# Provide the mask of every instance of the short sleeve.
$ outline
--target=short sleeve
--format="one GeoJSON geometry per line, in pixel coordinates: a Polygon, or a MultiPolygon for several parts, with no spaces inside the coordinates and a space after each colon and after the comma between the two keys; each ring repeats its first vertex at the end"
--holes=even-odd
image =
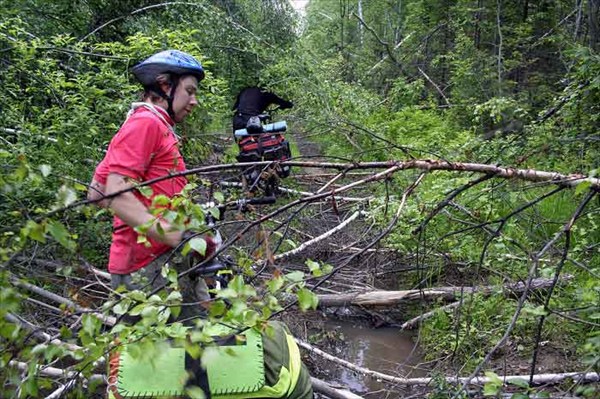
{"type": "Polygon", "coordinates": [[[124,124],[112,140],[105,158],[107,165],[107,174],[114,173],[140,180],[145,180],[144,178],[147,170],[153,157],[159,149],[160,142],[162,137],[165,133],[165,127],[154,116],[138,116],[134,115],[124,124]]]}
{"type": "Polygon", "coordinates": [[[107,161],[105,157],[96,167],[93,178],[96,181],[104,185],[106,184],[106,181],[109,173],[107,161]]]}

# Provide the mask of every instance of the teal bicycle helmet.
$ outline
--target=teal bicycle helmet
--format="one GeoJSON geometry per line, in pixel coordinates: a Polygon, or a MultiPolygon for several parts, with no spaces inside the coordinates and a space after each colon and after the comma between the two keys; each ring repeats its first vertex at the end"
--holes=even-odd
{"type": "Polygon", "coordinates": [[[178,50],[166,50],[155,54],[133,67],[132,72],[138,81],[143,85],[146,90],[150,90],[155,92],[167,101],[169,115],[173,117],[172,103],[173,99],[172,94],[168,95],[161,89],[156,80],[157,76],[161,74],[171,74],[172,89],[170,93],[174,93],[181,76],[190,75],[195,76],[200,81],[204,78],[205,73],[201,63],[189,54],[178,50]]]}

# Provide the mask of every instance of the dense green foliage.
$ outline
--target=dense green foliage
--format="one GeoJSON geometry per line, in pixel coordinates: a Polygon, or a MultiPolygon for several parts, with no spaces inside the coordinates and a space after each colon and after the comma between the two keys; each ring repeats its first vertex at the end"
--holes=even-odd
{"type": "MultiPolygon", "coordinates": [[[[50,326],[57,338],[83,346],[75,350],[52,344],[36,344],[23,326],[4,317],[31,310],[19,278],[56,292],[66,291],[59,278],[29,266],[10,264],[21,257],[61,260],[61,276],[77,282],[78,276],[70,267],[84,260],[100,266],[105,263],[110,236],[110,212],[82,204],[93,169],[139,91],[128,72],[131,65],[159,50],[175,47],[197,56],[207,68],[207,77],[200,87],[198,110],[177,130],[185,137],[184,156],[189,168],[204,164],[212,151],[212,134],[229,134],[230,107],[239,88],[260,83],[294,100],[293,127],[316,136],[325,155],[352,162],[409,159],[440,159],[596,176],[600,163],[600,58],[599,1],[529,1],[509,2],[482,0],[311,0],[302,23],[286,0],[200,0],[188,2],[22,0],[2,3],[3,14],[0,23],[0,143],[0,216],[1,298],[0,317],[1,369],[14,360],[30,364],[25,374],[3,371],[2,397],[36,397],[55,389],[50,379],[35,378],[37,365],[70,358],[87,378],[94,372],[90,364],[104,355],[113,338],[94,315],[83,314],[76,332],[68,330],[66,304],[63,324],[50,326]]],[[[591,192],[586,184],[552,193],[553,185],[492,178],[470,187],[429,218],[450,193],[477,178],[473,173],[428,172],[403,209],[400,220],[385,240],[385,246],[416,262],[412,271],[400,275],[394,288],[428,287],[438,285],[499,285],[535,277],[570,279],[552,291],[540,291],[519,305],[518,298],[501,294],[464,296],[460,312],[441,309],[421,324],[420,343],[430,359],[451,358],[446,366],[460,375],[474,370],[502,337],[516,312],[520,313],[502,350],[528,360],[545,340],[558,351],[572,354],[569,365],[598,371],[600,355],[600,246],[597,196],[578,214],[578,207],[591,192]],[[573,216],[578,216],[574,226],[564,228],[573,216]]],[[[275,297],[282,289],[295,292],[305,310],[316,305],[299,272],[275,276],[268,284],[269,294],[261,297],[239,278],[211,314],[252,328],[281,308],[275,297]],[[223,300],[234,301],[237,307],[227,313],[223,300]]],[[[169,336],[194,351],[180,325],[166,326],[166,317],[182,300],[175,293],[167,298],[134,295],[115,305],[117,315],[131,306],[145,321],[134,328],[118,326],[109,333],[140,337],[140,351],[150,350],[152,338],[169,336]]],[[[369,189],[375,196],[366,211],[381,229],[401,204],[401,196],[420,173],[406,170],[369,189]]],[[[174,206],[175,212],[201,225],[205,210],[195,206],[190,196],[174,206]]],[[[313,276],[323,274],[317,262],[308,261],[313,276]]],[[[207,342],[210,338],[198,333],[191,341],[207,342]]],[[[84,396],[85,388],[72,390],[73,397],[84,396]]],[[[240,264],[252,263],[249,257],[240,256],[240,264]]],[[[580,391],[589,398],[598,392],[580,391]]]]}

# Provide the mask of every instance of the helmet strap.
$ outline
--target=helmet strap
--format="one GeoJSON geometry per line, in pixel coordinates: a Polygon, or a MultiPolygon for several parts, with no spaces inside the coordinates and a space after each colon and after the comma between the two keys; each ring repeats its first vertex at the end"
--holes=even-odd
{"type": "Polygon", "coordinates": [[[159,84],[154,84],[148,87],[149,89],[157,94],[166,101],[168,106],[167,108],[167,112],[171,119],[175,120],[175,116],[173,108],[173,103],[175,92],[180,80],[178,75],[173,74],[171,77],[171,82],[170,95],[166,94],[159,84]]]}
{"type": "Polygon", "coordinates": [[[168,105],[167,112],[170,117],[175,121],[175,116],[173,108],[173,102],[176,90],[180,80],[178,75],[171,75],[171,88],[170,95],[166,96],[167,103],[168,105]]]}

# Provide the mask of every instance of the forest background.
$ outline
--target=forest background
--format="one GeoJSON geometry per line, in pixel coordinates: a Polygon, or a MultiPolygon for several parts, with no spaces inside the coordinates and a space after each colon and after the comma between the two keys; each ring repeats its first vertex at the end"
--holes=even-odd
{"type": "MultiPolygon", "coordinates": [[[[454,276],[456,285],[500,285],[545,276],[553,281],[552,289],[527,297],[508,297],[500,292],[466,297],[458,312],[441,310],[420,325],[420,345],[431,359],[445,358],[447,369],[461,375],[485,368],[496,343],[534,363],[543,341],[562,353],[577,370],[597,370],[600,356],[600,243],[597,171],[600,151],[600,0],[476,0],[310,0],[301,19],[286,0],[113,1],[3,0],[0,27],[0,163],[1,299],[0,316],[2,397],[36,397],[56,389],[56,379],[39,377],[37,365],[76,360],[69,368],[89,377],[109,343],[101,327],[101,319],[62,303],[60,316],[41,316],[30,284],[76,302],[83,296],[76,270],[83,264],[104,268],[110,237],[110,215],[82,201],[94,168],[139,90],[128,71],[132,65],[157,51],[173,47],[200,58],[208,73],[199,93],[200,105],[178,131],[185,139],[184,156],[190,169],[205,164],[228,136],[232,102],[241,87],[260,84],[295,102],[295,108],[286,115],[292,131],[303,132],[320,146],[321,156],[342,164],[386,161],[434,160],[451,163],[443,172],[414,164],[368,185],[372,198],[365,208],[374,227],[386,232],[377,244],[400,255],[413,266],[399,275],[394,289],[431,287],[454,276]],[[497,171],[481,173],[463,163],[559,173],[561,179],[506,179],[497,171]],[[32,331],[61,339],[62,344],[38,344],[32,331]],[[402,210],[401,217],[386,231],[393,214],[402,210]],[[58,266],[58,270],[43,269],[44,261],[58,266]],[[81,315],[67,328],[64,320],[81,315]],[[76,350],[63,343],[83,345],[76,350]]],[[[314,305],[309,282],[296,283],[294,291],[306,310],[314,305]]],[[[591,397],[598,393],[592,386],[574,387],[580,395],[591,397]]],[[[86,391],[80,379],[67,390],[74,396],[86,391]]],[[[307,274],[330,260],[316,258],[307,274]]],[[[440,391],[450,396],[454,388],[444,386],[440,391]]],[[[256,320],[267,319],[271,313],[262,311],[256,320]]]]}

